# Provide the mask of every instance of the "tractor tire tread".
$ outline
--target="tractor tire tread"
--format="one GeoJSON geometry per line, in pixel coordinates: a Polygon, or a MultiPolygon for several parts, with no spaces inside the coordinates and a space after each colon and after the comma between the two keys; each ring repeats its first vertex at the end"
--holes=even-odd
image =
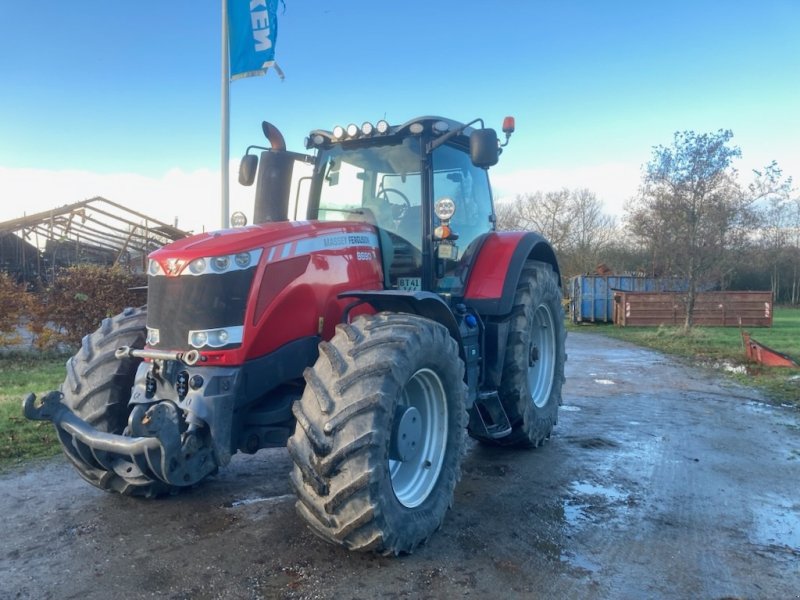
{"type": "MultiPolygon", "coordinates": [[[[115,349],[122,346],[143,347],[146,334],[146,308],[127,308],[120,314],[103,320],[97,331],[82,338],[80,350],[66,362],[66,380],[61,384],[62,402],[75,414],[100,431],[121,434],[127,422],[127,406],[139,359],[127,358],[120,360],[115,357],[115,349]]],[[[144,483],[128,481],[116,473],[87,463],[69,447],[69,435],[57,430],[64,453],[85,480],[103,490],[129,496],[152,497],[175,492],[177,488],[156,480],[150,480],[144,483]]]]}
{"type": "Polygon", "coordinates": [[[321,347],[321,358],[304,372],[307,386],[302,398],[292,406],[299,425],[288,443],[289,453],[294,465],[290,481],[297,495],[297,511],[315,534],[329,542],[355,550],[371,550],[386,554],[409,553],[440,526],[447,508],[452,504],[453,490],[460,475],[460,462],[464,449],[463,431],[468,417],[464,407],[466,388],[463,382],[464,366],[459,358],[457,345],[442,325],[414,315],[380,313],[375,315],[356,317],[351,324],[337,324],[335,336],[326,344],[336,349],[321,347]],[[455,446],[450,452],[458,455],[443,466],[436,490],[445,498],[429,498],[432,504],[444,506],[432,524],[428,522],[423,533],[416,526],[400,526],[391,512],[398,503],[394,497],[386,498],[388,471],[388,431],[382,426],[393,407],[394,394],[406,383],[398,379],[414,369],[411,356],[425,352],[431,347],[446,351],[453,359],[449,376],[458,386],[460,412],[454,418],[458,425],[455,446]]]}

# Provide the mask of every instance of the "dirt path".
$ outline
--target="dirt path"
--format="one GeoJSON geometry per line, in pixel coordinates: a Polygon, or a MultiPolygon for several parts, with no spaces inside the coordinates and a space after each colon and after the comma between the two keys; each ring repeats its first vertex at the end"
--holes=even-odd
{"type": "Polygon", "coordinates": [[[254,457],[238,457],[230,468],[192,492],[158,501],[134,500],[102,493],[83,482],[61,458],[0,478],[0,598],[291,598],[536,598],[799,598],[800,585],[800,412],[759,404],[757,393],[683,366],[659,354],[594,335],[579,333],[568,336],[568,382],[558,427],[549,445],[536,451],[501,451],[470,444],[453,508],[440,531],[414,555],[397,559],[351,554],[319,542],[296,516],[287,480],[290,464],[285,450],[265,451],[254,457]]]}

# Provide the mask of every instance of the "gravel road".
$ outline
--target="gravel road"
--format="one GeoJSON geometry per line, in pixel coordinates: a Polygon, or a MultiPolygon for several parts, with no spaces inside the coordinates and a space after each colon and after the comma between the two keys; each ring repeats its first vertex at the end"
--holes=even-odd
{"type": "Polygon", "coordinates": [[[453,509],[434,538],[411,556],[396,558],[351,554],[315,539],[295,513],[288,481],[290,461],[284,448],[236,458],[230,467],[192,491],[162,500],[136,500],[103,493],[83,482],[61,457],[0,476],[0,598],[46,599],[167,598],[537,598],[800,598],[800,411],[761,403],[758,393],[654,352],[583,332],[568,335],[568,376],[559,423],[549,444],[535,451],[494,450],[470,443],[453,509]]]}

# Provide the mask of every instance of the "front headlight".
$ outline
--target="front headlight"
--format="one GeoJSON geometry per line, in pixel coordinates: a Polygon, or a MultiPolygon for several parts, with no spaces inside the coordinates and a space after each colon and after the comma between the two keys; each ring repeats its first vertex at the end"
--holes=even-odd
{"type": "Polygon", "coordinates": [[[246,269],[257,264],[262,252],[260,248],[252,251],[222,256],[197,258],[190,262],[188,268],[181,273],[183,275],[190,275],[197,276],[209,274],[219,274],[246,269]]]}
{"type": "Polygon", "coordinates": [[[234,326],[221,328],[202,330],[190,330],[188,336],[188,341],[189,345],[195,348],[200,349],[205,347],[218,348],[233,344],[241,344],[243,336],[243,326],[234,326]]]}
{"type": "Polygon", "coordinates": [[[158,262],[150,258],[148,268],[148,274],[152,276],[163,275],[165,274],[164,270],[158,262]]]}

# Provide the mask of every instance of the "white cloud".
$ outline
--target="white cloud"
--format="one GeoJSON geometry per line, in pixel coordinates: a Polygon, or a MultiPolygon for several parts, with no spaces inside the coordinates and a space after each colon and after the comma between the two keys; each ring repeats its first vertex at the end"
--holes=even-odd
{"type": "MultiPolygon", "coordinates": [[[[606,213],[619,217],[623,215],[625,203],[637,194],[642,177],[642,164],[616,162],[603,164],[552,168],[532,169],[504,172],[498,168],[490,172],[494,195],[498,200],[513,199],[516,195],[541,191],[552,191],[562,189],[589,188],[603,202],[606,213]]],[[[745,159],[734,161],[733,166],[739,171],[739,183],[745,188],[753,179],[753,169],[761,169],[771,161],[766,158],[768,154],[754,154],[745,159]]],[[[800,153],[784,152],[777,164],[783,169],[783,177],[793,177],[793,184],[796,188],[800,182],[800,153]]]]}
{"type": "MultiPolygon", "coordinates": [[[[148,177],[131,173],[105,174],[74,170],[54,171],[25,168],[19,169],[0,167],[0,222],[17,218],[97,196],[101,196],[156,219],[172,224],[178,218],[178,227],[196,232],[220,228],[220,177],[218,171],[200,170],[189,172],[173,168],[160,177],[148,177]]],[[[237,165],[231,162],[230,211],[241,210],[251,217],[254,188],[243,188],[236,180],[237,165]]]]}
{"type": "Polygon", "coordinates": [[[622,215],[625,202],[636,194],[641,180],[640,164],[608,163],[607,164],[587,165],[572,168],[528,169],[505,173],[499,170],[490,174],[494,193],[497,199],[512,199],[518,194],[532,193],[538,191],[552,191],[564,188],[589,188],[603,202],[606,213],[618,216],[622,215]]]}

